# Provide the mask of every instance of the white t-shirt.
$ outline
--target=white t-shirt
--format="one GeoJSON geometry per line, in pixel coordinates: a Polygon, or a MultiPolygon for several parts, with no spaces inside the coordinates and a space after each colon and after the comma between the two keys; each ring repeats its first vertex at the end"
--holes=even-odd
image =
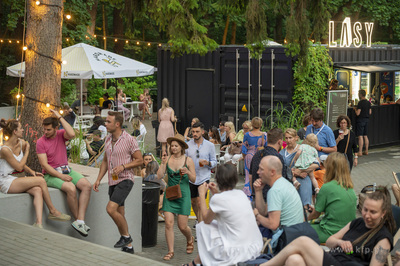
{"type": "Polygon", "coordinates": [[[101,138],[104,139],[107,135],[108,132],[107,131],[106,127],[102,125],[101,124],[98,128],[99,131],[100,129],[101,133],[101,138]]]}

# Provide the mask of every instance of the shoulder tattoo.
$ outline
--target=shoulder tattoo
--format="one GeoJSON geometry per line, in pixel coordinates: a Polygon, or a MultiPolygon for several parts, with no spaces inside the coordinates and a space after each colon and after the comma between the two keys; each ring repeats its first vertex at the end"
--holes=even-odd
{"type": "Polygon", "coordinates": [[[376,260],[381,263],[385,263],[387,259],[387,255],[388,255],[390,250],[389,249],[385,249],[383,248],[379,245],[378,249],[375,256],[376,260]]]}

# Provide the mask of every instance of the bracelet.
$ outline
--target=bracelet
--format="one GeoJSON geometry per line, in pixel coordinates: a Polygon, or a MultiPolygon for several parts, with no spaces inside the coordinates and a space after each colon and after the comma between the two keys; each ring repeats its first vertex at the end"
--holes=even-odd
{"type": "Polygon", "coordinates": [[[323,151],[323,147],[320,147],[320,151],[323,151]]]}

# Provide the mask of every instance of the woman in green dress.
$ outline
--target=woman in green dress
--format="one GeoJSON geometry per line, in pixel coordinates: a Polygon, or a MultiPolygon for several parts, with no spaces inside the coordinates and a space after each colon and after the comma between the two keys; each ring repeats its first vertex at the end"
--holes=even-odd
{"type": "Polygon", "coordinates": [[[174,255],[174,234],[173,225],[174,227],[175,214],[177,214],[178,223],[178,227],[187,240],[187,246],[186,250],[188,254],[192,254],[194,247],[194,239],[190,228],[188,225],[188,217],[191,211],[191,199],[189,185],[189,180],[194,183],[196,178],[194,162],[191,158],[185,155],[185,151],[188,147],[182,135],[178,134],[174,137],[167,138],[167,142],[170,147],[170,157],[167,156],[166,152],[163,153],[161,165],[157,173],[159,180],[163,177],[167,178],[167,187],[179,184],[181,189],[182,197],[174,200],[168,200],[164,192],[164,197],[162,211],[164,211],[165,219],[165,234],[168,248],[168,252],[163,259],[168,261],[172,259],[174,255]]]}

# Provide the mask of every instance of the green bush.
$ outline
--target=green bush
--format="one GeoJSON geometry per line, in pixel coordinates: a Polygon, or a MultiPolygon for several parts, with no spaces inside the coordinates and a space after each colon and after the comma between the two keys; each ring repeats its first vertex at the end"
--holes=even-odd
{"type": "Polygon", "coordinates": [[[288,128],[298,129],[302,127],[302,119],[304,115],[302,108],[298,105],[291,104],[285,107],[282,102],[280,102],[274,107],[273,111],[272,124],[271,121],[271,109],[266,110],[267,115],[265,121],[265,127],[262,127],[263,131],[267,131],[275,127],[282,129],[283,132],[288,128]]]}

